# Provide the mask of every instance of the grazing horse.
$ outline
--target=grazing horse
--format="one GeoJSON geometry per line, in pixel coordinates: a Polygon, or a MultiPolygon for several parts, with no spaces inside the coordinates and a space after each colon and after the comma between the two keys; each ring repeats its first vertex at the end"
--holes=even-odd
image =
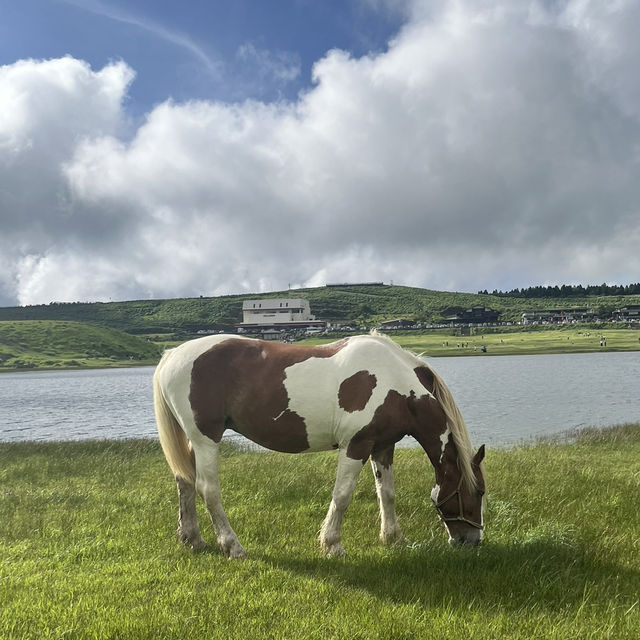
{"type": "Polygon", "coordinates": [[[161,446],[177,483],[179,498],[179,540],[195,549],[205,546],[197,520],[195,504],[196,492],[202,497],[211,516],[220,549],[231,558],[247,556],[222,508],[218,475],[218,448],[224,432],[229,428],[267,449],[291,453],[338,449],[338,469],[330,506],[320,532],[320,544],[329,555],[344,555],[340,540],[343,515],[351,499],[357,478],[366,460],[371,459],[381,516],[381,540],[386,544],[403,538],[396,518],[393,467],[394,444],[406,435],[414,437],[425,451],[435,470],[436,483],[430,497],[448,532],[450,544],[465,543],[476,545],[482,540],[484,480],[481,467],[484,445],[474,455],[462,417],[446,385],[422,360],[399,347],[388,338],[372,332],[320,346],[281,344],[232,335],[215,335],[189,341],[164,353],[154,375],[154,404],[161,446]]]}

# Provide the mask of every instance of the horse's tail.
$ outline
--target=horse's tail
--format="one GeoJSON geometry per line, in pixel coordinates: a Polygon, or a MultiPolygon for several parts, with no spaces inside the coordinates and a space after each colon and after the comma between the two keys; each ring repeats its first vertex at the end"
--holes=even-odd
{"type": "Polygon", "coordinates": [[[448,387],[435,371],[431,369],[433,376],[433,394],[440,404],[445,414],[450,431],[458,452],[458,461],[464,484],[470,490],[477,489],[477,481],[471,465],[474,453],[465,423],[460,411],[448,387]]]}
{"type": "Polygon", "coordinates": [[[154,407],[159,439],[166,459],[172,471],[176,477],[181,477],[191,484],[195,484],[195,461],[191,445],[185,433],[167,403],[165,399],[159,379],[159,373],[165,362],[169,352],[165,352],[158,365],[153,377],[154,407]]]}

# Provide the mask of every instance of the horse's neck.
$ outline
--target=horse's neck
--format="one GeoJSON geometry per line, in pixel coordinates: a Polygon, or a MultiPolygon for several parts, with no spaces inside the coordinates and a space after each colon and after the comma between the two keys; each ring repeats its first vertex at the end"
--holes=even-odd
{"type": "Polygon", "coordinates": [[[444,450],[449,438],[449,432],[444,414],[438,402],[432,397],[424,397],[415,401],[412,412],[415,418],[411,434],[423,448],[436,472],[440,467],[444,450]]]}
{"type": "Polygon", "coordinates": [[[425,438],[422,434],[414,434],[415,438],[426,453],[432,466],[433,466],[436,473],[440,467],[443,448],[441,440],[438,436],[429,436],[425,438]]]}

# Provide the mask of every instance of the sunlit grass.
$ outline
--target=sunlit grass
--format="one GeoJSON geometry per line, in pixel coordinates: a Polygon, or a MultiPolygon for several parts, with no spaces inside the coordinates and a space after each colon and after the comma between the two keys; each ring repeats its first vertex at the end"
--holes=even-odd
{"type": "Polygon", "coordinates": [[[134,364],[154,364],[159,359],[161,351],[157,345],[147,340],[111,328],[76,322],[62,321],[0,321],[0,370],[14,370],[105,367],[124,366],[134,364]]]}
{"type": "MultiPolygon", "coordinates": [[[[640,331],[631,329],[590,329],[579,327],[558,327],[549,329],[521,330],[515,327],[501,330],[487,327],[475,329],[473,335],[467,336],[456,335],[454,331],[443,330],[418,332],[389,333],[390,337],[404,348],[428,356],[464,356],[505,355],[527,355],[561,353],[578,353],[624,351],[640,351],[640,331]],[[606,345],[600,343],[603,335],[606,339],[606,345]]],[[[309,343],[329,342],[329,340],[318,338],[305,341],[309,343]]]]}
{"type": "MultiPolygon", "coordinates": [[[[475,550],[452,550],[428,500],[433,477],[425,455],[417,450],[398,450],[395,462],[399,517],[412,546],[383,548],[377,542],[377,502],[369,469],[364,470],[345,520],[343,541],[349,555],[344,560],[328,559],[321,554],[315,538],[329,501],[335,468],[335,454],[284,455],[226,450],[222,465],[223,498],[230,520],[251,557],[243,562],[228,561],[214,550],[195,555],[175,542],[177,502],[173,482],[159,447],[153,441],[0,444],[0,638],[484,638],[636,638],[640,622],[640,495],[640,425],[628,425],[605,432],[593,430],[567,444],[550,443],[488,452],[486,463],[489,491],[486,544],[475,550]]],[[[205,538],[212,539],[211,527],[199,505],[205,538]]]]}

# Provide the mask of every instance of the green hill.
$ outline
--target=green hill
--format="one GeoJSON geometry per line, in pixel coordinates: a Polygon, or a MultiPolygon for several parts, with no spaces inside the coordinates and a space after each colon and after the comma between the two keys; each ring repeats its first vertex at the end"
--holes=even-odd
{"type": "Polygon", "coordinates": [[[75,367],[122,366],[132,362],[155,364],[161,352],[157,345],[146,340],[111,328],[76,322],[46,321],[0,321],[0,369],[18,369],[75,367]]]}
{"type": "Polygon", "coordinates": [[[593,296],[562,298],[537,298],[523,299],[482,294],[444,292],[402,286],[347,285],[293,290],[260,294],[249,293],[241,295],[163,300],[146,300],[105,303],[53,303],[46,305],[0,308],[0,320],[44,320],[75,321],[103,325],[134,334],[173,333],[186,334],[209,329],[230,329],[241,320],[242,301],[251,298],[286,297],[305,297],[310,301],[312,312],[320,319],[347,321],[370,326],[384,320],[404,318],[425,323],[435,322],[475,305],[483,305],[500,311],[504,321],[518,321],[523,310],[589,306],[610,311],[626,304],[640,304],[640,295],[626,296],[593,296]]]}

